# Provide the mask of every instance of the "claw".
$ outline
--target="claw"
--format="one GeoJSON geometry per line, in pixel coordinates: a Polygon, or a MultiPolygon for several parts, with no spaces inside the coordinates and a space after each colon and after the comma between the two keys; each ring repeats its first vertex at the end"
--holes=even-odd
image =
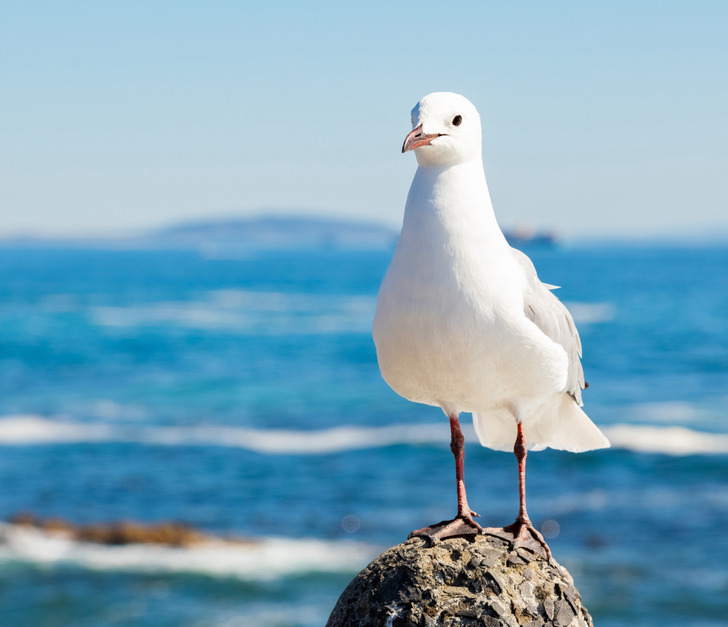
{"type": "Polygon", "coordinates": [[[480,516],[468,506],[463,476],[464,454],[464,438],[459,423],[457,414],[450,414],[449,418],[451,431],[451,443],[450,447],[455,459],[458,514],[454,519],[445,521],[413,531],[409,534],[408,538],[419,537],[425,538],[431,546],[444,539],[455,537],[473,537],[484,534],[484,529],[472,519],[480,516]]]}
{"type": "Polygon", "coordinates": [[[524,548],[541,555],[549,562],[552,560],[551,551],[543,537],[534,527],[529,519],[523,519],[519,518],[512,524],[503,528],[503,531],[513,536],[513,544],[514,548],[524,548]]]}
{"type": "Polygon", "coordinates": [[[473,537],[484,534],[483,528],[471,518],[459,516],[454,519],[443,521],[439,523],[413,531],[409,534],[408,538],[419,537],[426,538],[431,546],[445,539],[455,537],[473,537]]]}
{"type": "Polygon", "coordinates": [[[517,435],[514,450],[518,463],[519,485],[519,515],[513,524],[503,528],[504,532],[513,536],[513,544],[515,548],[522,547],[542,556],[550,563],[552,562],[551,551],[543,537],[533,526],[527,513],[526,502],[525,477],[527,450],[525,435],[522,423],[518,422],[517,435]]]}

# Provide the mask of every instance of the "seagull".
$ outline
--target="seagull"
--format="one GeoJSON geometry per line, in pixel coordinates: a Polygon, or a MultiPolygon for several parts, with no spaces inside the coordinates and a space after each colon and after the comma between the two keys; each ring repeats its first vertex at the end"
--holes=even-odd
{"type": "Polygon", "coordinates": [[[527,450],[556,449],[580,452],[609,446],[608,440],[581,409],[585,384],[581,362],[581,342],[570,312],[551,291],[556,287],[541,282],[529,257],[508,244],[496,220],[483,170],[481,120],[475,106],[462,95],[440,91],[423,97],[411,112],[413,130],[406,136],[401,152],[414,151],[418,166],[407,197],[402,228],[394,255],[380,287],[372,330],[381,374],[391,389],[410,401],[440,407],[449,419],[456,473],[457,517],[411,532],[434,542],[450,537],[484,534],[469,506],[464,483],[464,440],[459,421],[460,413],[471,413],[476,433],[482,445],[497,450],[513,450],[517,458],[519,482],[519,513],[514,523],[502,529],[516,545],[539,550],[550,560],[550,550],[530,519],[526,509],[525,472],[527,450]]]}

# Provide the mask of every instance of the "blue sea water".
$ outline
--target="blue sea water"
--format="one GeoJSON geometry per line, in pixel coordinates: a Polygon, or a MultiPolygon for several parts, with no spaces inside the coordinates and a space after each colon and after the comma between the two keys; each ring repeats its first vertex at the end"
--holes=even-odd
{"type": "MultiPolygon", "coordinates": [[[[250,250],[210,256],[194,250],[116,250],[58,248],[0,248],[0,519],[22,511],[84,523],[130,519],[148,522],[179,520],[211,532],[261,540],[233,548],[107,547],[73,542],[7,525],[0,527],[0,625],[18,627],[127,625],[131,626],[321,626],[349,580],[383,549],[405,539],[410,530],[455,514],[454,476],[447,421],[439,410],[400,400],[380,378],[370,331],[377,290],[392,250],[250,250]]],[[[554,557],[569,569],[597,625],[726,625],[728,617],[728,247],[602,245],[590,247],[528,250],[543,280],[563,287],[557,293],[571,308],[582,336],[586,377],[585,410],[613,441],[613,448],[577,455],[554,451],[534,452],[528,459],[529,513],[548,536],[554,557]]],[[[517,512],[517,480],[514,456],[481,448],[467,427],[466,478],[470,503],[489,527],[511,523],[517,512]]]]}

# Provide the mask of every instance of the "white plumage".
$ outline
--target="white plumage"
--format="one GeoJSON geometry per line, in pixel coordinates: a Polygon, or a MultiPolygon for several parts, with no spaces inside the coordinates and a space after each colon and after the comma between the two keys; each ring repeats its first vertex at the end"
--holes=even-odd
{"type": "Polygon", "coordinates": [[[483,169],[481,150],[481,124],[477,109],[465,98],[456,94],[440,92],[425,96],[412,111],[413,130],[408,136],[402,151],[414,150],[419,165],[408,195],[400,238],[393,259],[380,288],[373,330],[379,364],[384,379],[399,394],[412,401],[441,407],[450,418],[472,411],[476,431],[482,444],[498,450],[513,449],[520,421],[529,447],[582,451],[608,446],[608,441],[580,408],[584,380],[580,362],[581,344],[570,313],[539,278],[529,258],[508,244],[496,221],[483,169]]]}

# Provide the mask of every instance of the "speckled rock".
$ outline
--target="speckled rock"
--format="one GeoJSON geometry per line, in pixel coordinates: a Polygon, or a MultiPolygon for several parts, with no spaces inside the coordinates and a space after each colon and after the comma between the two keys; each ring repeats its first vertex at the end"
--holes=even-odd
{"type": "Polygon", "coordinates": [[[568,572],[553,561],[548,562],[543,557],[523,548],[514,549],[508,539],[495,531],[475,538],[451,538],[430,547],[422,538],[413,538],[384,552],[354,579],[340,597],[327,623],[327,627],[414,627],[464,626],[585,627],[593,625],[568,572]]]}

